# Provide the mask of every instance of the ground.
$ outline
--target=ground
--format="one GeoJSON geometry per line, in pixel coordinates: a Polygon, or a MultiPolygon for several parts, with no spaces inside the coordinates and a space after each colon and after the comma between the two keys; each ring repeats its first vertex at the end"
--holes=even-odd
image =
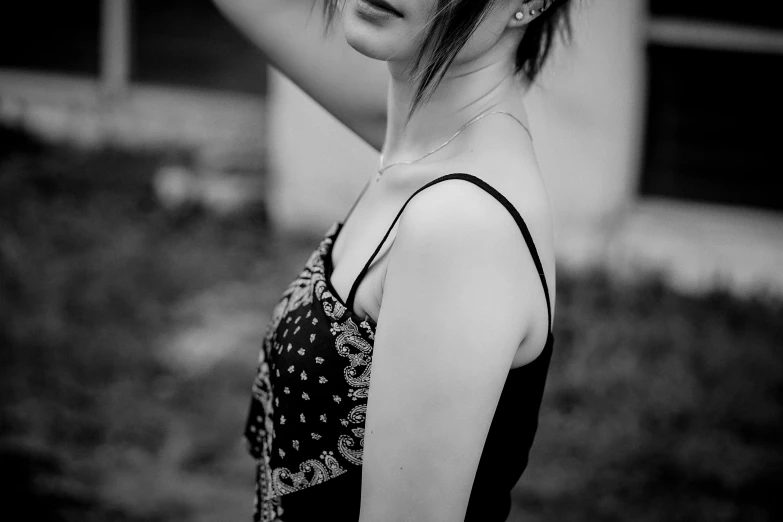
{"type": "MultiPolygon", "coordinates": [[[[42,144],[17,131],[1,129],[0,140],[0,451],[6,507],[40,521],[185,521],[250,520],[253,466],[240,439],[257,352],[271,309],[287,283],[298,273],[325,229],[310,236],[288,237],[271,232],[258,212],[218,217],[195,206],[165,210],[154,197],[153,174],[171,153],[110,150],[88,152],[42,144]]],[[[700,296],[679,295],[653,278],[624,283],[602,272],[576,274],[560,272],[558,286],[555,351],[530,466],[514,492],[515,512],[524,521],[769,521],[783,518],[776,495],[783,476],[783,357],[783,302],[765,295],[739,299],[719,290],[700,296]]]]}

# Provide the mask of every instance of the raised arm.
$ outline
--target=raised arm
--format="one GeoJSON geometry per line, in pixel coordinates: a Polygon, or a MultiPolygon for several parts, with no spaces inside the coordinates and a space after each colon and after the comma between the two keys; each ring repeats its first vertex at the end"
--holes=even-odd
{"type": "Polygon", "coordinates": [[[326,35],[320,0],[213,0],[220,10],[248,36],[263,52],[271,64],[289,78],[329,112],[377,150],[381,148],[385,132],[387,79],[388,71],[384,62],[370,59],[357,52],[346,43],[340,23],[337,19],[326,35]]]}

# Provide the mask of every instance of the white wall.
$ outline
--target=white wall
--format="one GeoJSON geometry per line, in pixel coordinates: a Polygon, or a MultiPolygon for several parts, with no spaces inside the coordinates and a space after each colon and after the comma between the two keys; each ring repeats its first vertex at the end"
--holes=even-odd
{"type": "Polygon", "coordinates": [[[542,77],[528,94],[528,106],[538,159],[545,176],[555,211],[559,254],[562,261],[580,264],[593,261],[601,254],[603,243],[614,227],[614,222],[623,218],[624,209],[635,200],[642,146],[642,128],[644,120],[644,55],[646,4],[643,0],[574,0],[573,21],[573,41],[569,47],[558,47],[542,77]]]}

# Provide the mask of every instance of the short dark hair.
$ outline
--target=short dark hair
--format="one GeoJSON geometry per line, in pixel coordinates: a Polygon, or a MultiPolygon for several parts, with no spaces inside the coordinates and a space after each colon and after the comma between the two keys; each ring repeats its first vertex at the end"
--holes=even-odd
{"type": "MultiPolygon", "coordinates": [[[[499,0],[437,0],[436,12],[429,31],[426,35],[421,49],[413,64],[413,72],[420,80],[409,115],[430,97],[442,79],[446,71],[483,19],[499,0]]],[[[545,11],[527,25],[522,39],[516,51],[516,72],[522,74],[529,83],[533,83],[543,67],[549,55],[556,36],[560,33],[566,41],[571,37],[571,27],[568,8],[572,0],[554,0],[545,11]]],[[[327,23],[331,22],[341,0],[324,0],[323,8],[327,23]]]]}

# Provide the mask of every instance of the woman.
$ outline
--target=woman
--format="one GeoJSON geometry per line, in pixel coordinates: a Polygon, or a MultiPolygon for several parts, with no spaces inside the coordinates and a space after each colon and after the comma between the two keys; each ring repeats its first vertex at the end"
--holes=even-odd
{"type": "Polygon", "coordinates": [[[259,462],[255,520],[426,521],[503,521],[509,516],[511,490],[522,473],[533,438],[553,342],[551,327],[554,298],[554,260],[548,199],[535,161],[522,95],[541,68],[557,27],[565,27],[567,0],[349,0],[341,7],[329,0],[320,8],[309,0],[219,0],[221,9],[263,49],[271,62],[380,153],[380,164],[346,218],[332,227],[276,307],[264,340],[246,432],[251,452],[259,462]]]}

